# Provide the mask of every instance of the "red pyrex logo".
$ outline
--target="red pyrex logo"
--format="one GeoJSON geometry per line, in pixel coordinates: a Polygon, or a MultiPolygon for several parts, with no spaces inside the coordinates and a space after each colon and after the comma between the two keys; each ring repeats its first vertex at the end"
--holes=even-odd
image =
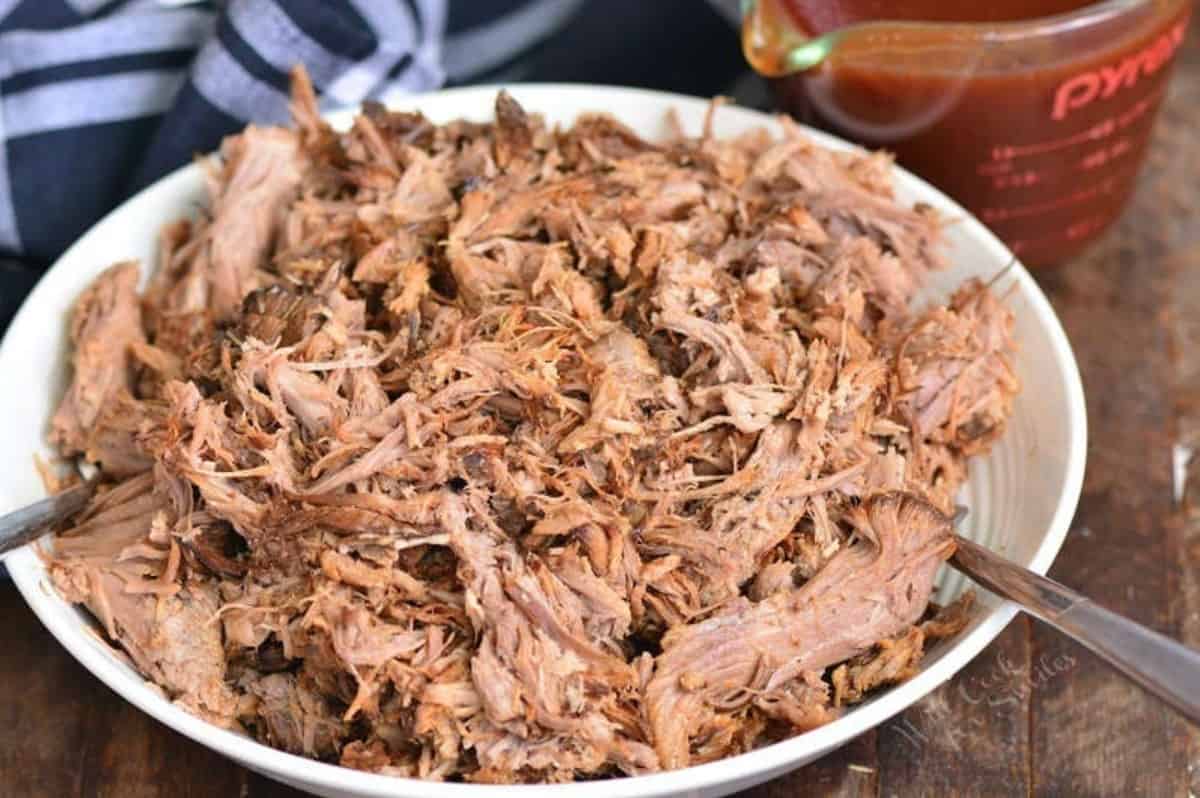
{"type": "Polygon", "coordinates": [[[1106,99],[1114,95],[1119,89],[1133,86],[1141,77],[1153,75],[1169,61],[1183,41],[1186,30],[1187,16],[1163,33],[1152,43],[1142,50],[1126,57],[1115,65],[1108,65],[1076,75],[1060,84],[1055,94],[1052,120],[1062,120],[1072,111],[1081,108],[1098,99],[1106,99]]]}

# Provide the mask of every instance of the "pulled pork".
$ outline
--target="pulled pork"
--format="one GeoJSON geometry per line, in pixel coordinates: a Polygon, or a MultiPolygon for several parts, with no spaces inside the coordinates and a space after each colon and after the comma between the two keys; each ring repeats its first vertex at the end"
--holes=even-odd
{"type": "Polygon", "coordinates": [[[79,299],[72,326],[75,374],[50,431],[62,454],[98,462],[106,485],[47,554],[58,590],[87,608],[142,673],[188,710],[289,751],[389,775],[492,782],[563,781],[677,768],[726,756],[823,724],[868,692],[911,675],[929,641],[957,633],[967,613],[929,620],[933,573],[954,547],[947,519],[967,461],[1001,435],[1015,392],[1010,315],[982,283],[965,284],[946,305],[910,310],[927,273],[940,267],[938,218],[893,201],[886,157],[824,151],[784,120],[784,133],[645,141],[609,116],[585,116],[568,130],[550,130],[502,92],[493,124],[447,123],[369,105],[345,134],[322,123],[306,76],[295,75],[295,129],[246,129],[208,162],[209,210],[164,229],[158,269],[139,297],[136,264],[117,264],[79,299]]]}

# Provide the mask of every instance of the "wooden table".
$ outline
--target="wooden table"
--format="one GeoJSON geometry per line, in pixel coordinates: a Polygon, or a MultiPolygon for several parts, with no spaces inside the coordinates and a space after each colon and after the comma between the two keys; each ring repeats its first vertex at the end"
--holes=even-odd
{"type": "MultiPolygon", "coordinates": [[[[1137,197],[1119,226],[1077,264],[1039,276],[1072,339],[1084,379],[1091,437],[1087,474],[1079,512],[1051,574],[1123,614],[1200,647],[1200,515],[1176,499],[1187,478],[1200,490],[1200,144],[1200,21],[1194,20],[1137,197]],[[1193,446],[1198,450],[1195,466],[1176,476],[1174,463],[1193,446]]],[[[743,795],[747,797],[883,795],[1200,795],[1200,733],[1055,632],[1021,616],[959,676],[899,717],[810,766],[743,795]]],[[[293,791],[247,771],[165,728],[120,699],[79,666],[39,624],[9,583],[0,587],[0,609],[6,622],[0,659],[0,794],[15,796],[238,796],[256,798],[298,795],[293,791]]]]}

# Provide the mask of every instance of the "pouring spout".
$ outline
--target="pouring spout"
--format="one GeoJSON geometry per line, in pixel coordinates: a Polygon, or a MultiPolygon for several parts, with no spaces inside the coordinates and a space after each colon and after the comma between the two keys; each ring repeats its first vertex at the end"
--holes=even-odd
{"type": "Polygon", "coordinates": [[[1192,0],[1103,0],[1074,11],[1034,19],[982,22],[948,20],[920,21],[913,19],[846,19],[846,23],[825,32],[809,29],[787,0],[742,0],[741,46],[746,60],[755,71],[771,79],[809,71],[832,62],[907,68],[917,71],[962,72],[965,65],[975,68],[989,60],[1003,66],[1019,60],[1016,56],[1006,58],[1003,53],[1029,53],[1030,58],[1042,57],[1049,46],[1056,45],[1066,51],[1071,41],[1087,36],[1097,38],[1099,29],[1114,37],[1118,27],[1128,31],[1187,7],[1192,0]]]}
{"type": "Polygon", "coordinates": [[[746,60],[755,71],[768,78],[779,78],[816,67],[828,56],[833,46],[833,35],[813,36],[800,29],[780,0],[742,0],[741,44],[746,60]]]}

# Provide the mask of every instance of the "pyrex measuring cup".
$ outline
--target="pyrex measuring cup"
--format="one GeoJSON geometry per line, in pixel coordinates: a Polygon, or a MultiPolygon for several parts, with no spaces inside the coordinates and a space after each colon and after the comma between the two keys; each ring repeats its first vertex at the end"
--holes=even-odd
{"type": "Polygon", "coordinates": [[[989,4],[936,0],[744,0],[743,47],[752,66],[772,79],[779,103],[796,116],[868,146],[892,150],[903,165],[937,185],[984,220],[1028,265],[1054,265],[1072,256],[1116,219],[1132,191],[1175,52],[1185,37],[1192,0],[994,0],[989,4]]]}

